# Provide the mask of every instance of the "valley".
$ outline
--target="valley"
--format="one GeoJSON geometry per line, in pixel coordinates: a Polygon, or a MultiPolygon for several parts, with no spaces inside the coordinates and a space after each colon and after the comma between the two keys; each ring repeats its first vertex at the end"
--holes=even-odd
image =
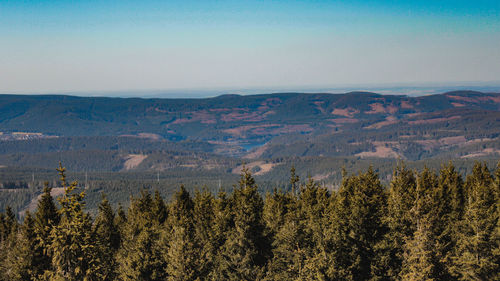
{"type": "Polygon", "coordinates": [[[263,193],[274,188],[287,188],[290,167],[295,166],[301,178],[311,177],[333,190],[340,184],[342,167],[353,174],[373,164],[383,183],[388,183],[395,165],[403,160],[410,167],[420,168],[427,166],[438,170],[440,164],[452,160],[462,174],[468,173],[475,161],[484,161],[493,168],[500,157],[500,94],[463,91],[416,97],[357,92],[342,94],[313,94],[287,93],[243,96],[229,95],[200,99],[167,99],[99,98],[64,96],[26,96],[0,95],[0,129],[3,133],[0,143],[0,183],[26,183],[27,189],[18,189],[15,193],[0,191],[0,202],[17,202],[16,211],[24,211],[31,200],[40,194],[44,180],[57,187],[57,178],[53,171],[61,161],[71,176],[87,189],[90,210],[96,207],[101,192],[109,193],[112,203],[119,203],[143,189],[158,189],[167,198],[182,183],[190,190],[208,188],[214,192],[221,188],[230,190],[244,165],[254,174],[263,193]]]}

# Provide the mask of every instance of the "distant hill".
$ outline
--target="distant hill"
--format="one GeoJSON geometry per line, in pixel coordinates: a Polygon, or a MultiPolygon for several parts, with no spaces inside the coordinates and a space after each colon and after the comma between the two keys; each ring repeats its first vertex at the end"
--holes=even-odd
{"type": "Polygon", "coordinates": [[[83,97],[52,95],[31,96],[23,95],[0,95],[0,138],[7,140],[0,147],[0,154],[28,151],[27,146],[35,145],[43,152],[90,149],[96,150],[153,151],[165,150],[184,151],[196,151],[251,158],[267,158],[291,156],[356,156],[362,158],[378,157],[416,160],[445,155],[452,157],[472,158],[487,155],[497,155],[500,151],[499,141],[500,127],[500,94],[469,91],[457,91],[436,95],[413,97],[362,92],[354,92],[343,94],[323,94],[283,93],[245,96],[231,95],[200,99],[158,99],[83,97]],[[20,135],[14,132],[41,133],[43,137],[28,135],[29,140],[19,141],[20,135]],[[47,136],[59,136],[59,138],[42,139],[47,136]]]}

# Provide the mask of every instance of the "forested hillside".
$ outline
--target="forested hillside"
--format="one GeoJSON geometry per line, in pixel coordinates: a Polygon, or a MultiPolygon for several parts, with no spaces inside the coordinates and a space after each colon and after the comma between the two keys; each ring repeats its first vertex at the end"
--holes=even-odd
{"type": "Polygon", "coordinates": [[[185,184],[187,189],[229,187],[244,162],[263,186],[261,193],[276,187],[282,188],[287,181],[289,167],[295,165],[303,178],[309,176],[330,188],[337,188],[341,181],[340,169],[344,166],[351,173],[365,168],[371,163],[385,184],[389,180],[396,161],[403,160],[412,168],[432,167],[439,168],[439,163],[453,160],[462,176],[470,171],[474,161],[486,161],[491,167],[500,154],[500,94],[463,91],[420,97],[395,96],[356,92],[345,94],[308,94],[292,93],[248,96],[228,95],[204,99],[150,99],[94,98],[63,96],[28,96],[0,95],[0,212],[8,203],[16,212],[23,212],[41,193],[44,180],[57,187],[51,170],[61,161],[87,189],[89,207],[92,212],[97,210],[100,190],[108,190],[115,203],[126,203],[129,195],[135,195],[140,188],[153,189],[161,185],[160,192],[169,199],[179,184],[185,184]]]}
{"type": "MultiPolygon", "coordinates": [[[[133,140],[122,141],[121,136],[141,138],[145,145],[156,149],[163,145],[170,147],[176,146],[164,140],[176,142],[183,140],[188,142],[177,147],[185,150],[190,142],[198,150],[232,156],[243,156],[251,158],[293,156],[354,156],[419,160],[451,152],[456,157],[473,157],[478,154],[497,155],[499,151],[498,139],[500,128],[500,94],[462,91],[429,96],[414,97],[358,92],[343,94],[316,94],[284,93],[242,96],[230,95],[201,99],[165,99],[109,98],[62,96],[30,96],[0,95],[0,139],[11,140],[28,139],[34,142],[42,138],[65,137],[109,137],[102,140],[98,138],[90,139],[89,146],[102,149],[112,136],[126,149],[134,147],[133,140]]],[[[79,146],[76,138],[60,138],[63,140],[50,140],[61,149],[72,148],[66,142],[79,146]]],[[[24,147],[21,143],[9,147],[24,147]]],[[[14,151],[3,149],[3,153],[14,151]]]]}
{"type": "Polygon", "coordinates": [[[393,172],[389,185],[385,187],[372,167],[356,174],[342,172],[343,179],[337,191],[328,189],[311,178],[301,178],[293,167],[286,188],[262,196],[253,176],[245,167],[230,193],[201,190],[190,193],[181,185],[171,200],[165,201],[159,193],[144,192],[132,197],[128,208],[113,206],[103,194],[96,215],[88,214],[85,206],[86,192],[77,191],[77,182],[70,183],[64,168],[58,168],[63,194],[55,201],[47,185],[34,211],[26,213],[21,223],[10,208],[0,214],[0,280],[500,280],[500,163],[492,173],[485,164],[477,163],[465,179],[450,162],[437,171],[426,168],[411,170],[401,163],[393,172]]]}

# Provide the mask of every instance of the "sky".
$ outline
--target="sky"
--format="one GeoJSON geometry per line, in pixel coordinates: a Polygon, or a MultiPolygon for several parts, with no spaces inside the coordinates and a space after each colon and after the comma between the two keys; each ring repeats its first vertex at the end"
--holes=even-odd
{"type": "Polygon", "coordinates": [[[356,1],[201,1],[177,0],[108,1],[104,0],[72,1],[54,0],[22,1],[0,0],[0,93],[45,93],[127,91],[140,93],[151,90],[181,91],[185,90],[254,89],[290,89],[344,87],[355,88],[370,85],[477,85],[500,84],[500,1],[423,0],[417,1],[378,0],[356,1]]]}

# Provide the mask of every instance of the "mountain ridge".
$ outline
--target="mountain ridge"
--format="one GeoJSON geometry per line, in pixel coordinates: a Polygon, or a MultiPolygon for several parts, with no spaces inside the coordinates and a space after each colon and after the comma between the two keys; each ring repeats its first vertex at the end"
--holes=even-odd
{"type": "Polygon", "coordinates": [[[435,138],[463,137],[464,142],[480,139],[497,139],[500,131],[500,93],[485,93],[474,91],[454,91],[433,95],[414,97],[403,95],[384,95],[371,92],[356,91],[343,94],[315,93],[280,93],[249,95],[225,95],[209,98],[160,99],[156,98],[79,97],[67,95],[0,95],[0,132],[6,135],[16,132],[39,133],[50,136],[70,137],[87,136],[129,136],[157,138],[175,142],[182,140],[211,144],[210,152],[228,155],[242,156],[254,147],[262,147],[257,155],[267,157],[290,154],[299,156],[316,155],[340,156],[334,150],[344,150],[348,155],[377,156],[377,151],[387,150],[387,146],[392,147],[387,155],[410,159],[417,159],[441,153],[437,151],[416,155],[401,147],[407,146],[424,151],[430,147],[421,144],[435,138]],[[321,149],[301,148],[306,144],[321,147],[324,152],[320,153],[321,149]],[[363,143],[353,150],[353,143],[363,143]],[[397,149],[394,145],[395,140],[399,141],[397,149]]]}

